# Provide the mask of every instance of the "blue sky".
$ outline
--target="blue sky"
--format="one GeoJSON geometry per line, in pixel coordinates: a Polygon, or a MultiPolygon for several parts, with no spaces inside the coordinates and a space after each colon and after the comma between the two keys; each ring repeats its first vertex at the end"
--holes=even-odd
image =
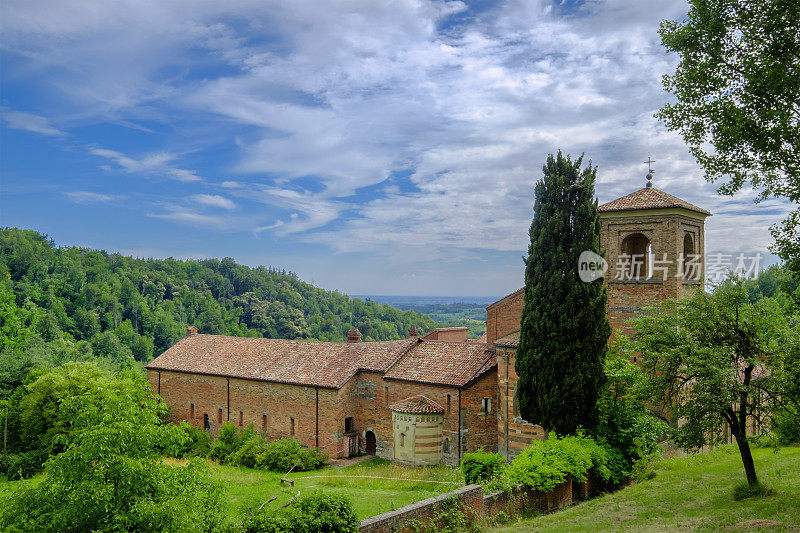
{"type": "Polygon", "coordinates": [[[502,295],[521,286],[533,189],[547,154],[559,150],[591,159],[599,167],[597,193],[602,203],[643,186],[648,151],[656,161],[656,186],[714,212],[707,225],[708,251],[767,252],[770,226],[788,212],[787,204],[771,200],[754,207],[749,189],[733,198],[716,196],[679,138],[652,117],[670,96],[661,89],[661,77],[677,64],[659,45],[658,21],[682,16],[688,7],[683,1],[449,2],[419,0],[326,2],[214,1],[90,1],[6,0],[0,7],[2,70],[0,153],[0,225],[32,228],[51,235],[59,244],[88,246],[143,257],[232,257],[241,263],[283,267],[322,287],[358,294],[502,295]]]}

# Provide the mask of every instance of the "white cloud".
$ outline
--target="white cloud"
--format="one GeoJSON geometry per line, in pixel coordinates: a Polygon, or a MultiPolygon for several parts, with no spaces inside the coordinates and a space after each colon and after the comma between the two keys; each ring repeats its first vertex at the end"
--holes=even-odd
{"type": "MultiPolygon", "coordinates": [[[[91,148],[89,152],[94,155],[112,160],[120,166],[125,172],[165,176],[183,182],[195,182],[203,180],[195,171],[175,167],[169,164],[178,156],[165,152],[157,152],[148,154],[140,159],[136,159],[114,150],[99,148],[91,148]]],[[[108,168],[105,165],[100,168],[108,168]]]]}
{"type": "Polygon", "coordinates": [[[66,133],[52,126],[46,118],[32,114],[14,111],[4,111],[3,117],[8,127],[10,128],[28,131],[49,136],[65,136],[66,133]]]}
{"type": "MultiPolygon", "coordinates": [[[[599,167],[597,194],[605,202],[643,185],[648,151],[656,160],[656,186],[719,214],[709,220],[709,241],[762,250],[771,240],[766,228],[781,218],[777,210],[767,214],[743,195],[732,200],[720,198],[704,179],[679,136],[667,132],[652,115],[669,97],[661,88],[661,76],[677,63],[659,44],[658,21],[681,16],[688,8],[683,0],[600,0],[568,7],[546,0],[510,0],[489,4],[475,14],[465,3],[411,0],[384,3],[361,0],[346,3],[259,1],[91,2],[65,3],[54,0],[5,3],[0,23],[0,47],[25,59],[28,72],[38,72],[58,102],[66,101],[85,120],[131,122],[147,120],[166,127],[191,148],[165,148],[138,158],[119,151],[96,147],[91,153],[114,162],[125,172],[158,175],[182,181],[201,181],[193,161],[195,147],[228,146],[234,163],[222,170],[233,177],[218,185],[238,201],[236,213],[208,214],[199,207],[171,207],[150,216],[228,230],[238,229],[329,245],[344,253],[356,241],[360,250],[391,258],[404,246],[452,265],[456,257],[485,258],[492,252],[524,252],[532,210],[532,189],[547,154],[560,148],[576,157],[583,152],[599,167]],[[472,249],[491,251],[473,257],[472,249]],[[745,226],[756,228],[745,232],[733,230],[745,226]]],[[[200,205],[231,210],[232,200],[208,193],[200,205]]],[[[397,258],[393,268],[407,267],[397,258]]]]}
{"type": "Polygon", "coordinates": [[[112,195],[88,191],[71,191],[65,193],[69,200],[75,203],[81,204],[104,203],[110,203],[116,200],[123,198],[123,196],[117,195],[112,195]]]}
{"type": "Polygon", "coordinates": [[[236,209],[236,204],[229,199],[219,195],[198,194],[191,196],[191,199],[196,202],[207,206],[220,208],[230,210],[236,209]]]}

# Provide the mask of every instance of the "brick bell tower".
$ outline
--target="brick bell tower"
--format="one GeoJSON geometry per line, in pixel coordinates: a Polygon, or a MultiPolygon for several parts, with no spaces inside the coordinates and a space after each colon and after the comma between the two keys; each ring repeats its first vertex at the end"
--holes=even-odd
{"type": "MultiPolygon", "coordinates": [[[[631,320],[642,308],[669,298],[680,298],[698,289],[702,289],[705,277],[705,249],[704,222],[711,213],[652,186],[653,169],[649,169],[645,187],[598,207],[601,223],[601,247],[605,252],[608,269],[605,278],[608,296],[608,316],[613,330],[619,330],[628,335],[632,333],[631,320]]],[[[648,165],[654,162],[648,158],[648,165]]]]}

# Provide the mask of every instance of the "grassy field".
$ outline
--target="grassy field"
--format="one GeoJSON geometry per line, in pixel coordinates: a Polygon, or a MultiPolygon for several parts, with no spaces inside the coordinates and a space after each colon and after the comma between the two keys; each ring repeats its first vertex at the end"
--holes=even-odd
{"type": "Polygon", "coordinates": [[[339,469],[326,468],[318,471],[294,473],[287,476],[295,481],[294,487],[279,484],[282,474],[245,468],[213,465],[214,477],[223,484],[228,516],[240,516],[251,508],[255,510],[273,496],[277,496],[276,500],[268,504],[266,508],[276,508],[284,504],[299,491],[305,493],[314,490],[322,490],[327,493],[344,495],[351,499],[360,518],[365,518],[388,511],[452,490],[464,484],[459,469],[444,466],[411,468],[392,464],[382,459],[373,459],[366,462],[339,469]],[[351,476],[367,476],[391,478],[401,478],[400,480],[372,479],[351,476]],[[430,483],[412,480],[438,481],[447,483],[430,483]],[[318,476],[341,476],[337,477],[322,477],[318,476]]]}
{"type": "MultiPolygon", "coordinates": [[[[271,509],[280,507],[299,491],[304,494],[314,490],[322,490],[327,493],[344,495],[352,501],[360,519],[395,509],[463,486],[463,479],[458,469],[444,466],[411,468],[392,464],[382,459],[373,459],[366,462],[338,469],[327,468],[310,472],[291,473],[288,477],[295,481],[294,487],[279,484],[282,474],[239,467],[224,466],[211,463],[213,475],[223,486],[226,514],[232,518],[242,517],[251,507],[254,511],[269,499],[277,495],[276,499],[264,507],[271,509]],[[397,480],[371,479],[352,476],[369,476],[401,479],[397,480]],[[422,482],[413,480],[436,481],[443,483],[422,482]],[[322,477],[318,476],[341,476],[337,477],[322,477]]],[[[0,503],[23,483],[29,486],[38,484],[45,478],[42,473],[27,481],[7,481],[0,476],[0,503]]],[[[184,460],[166,459],[167,463],[176,466],[184,464],[184,460]]]]}
{"type": "Polygon", "coordinates": [[[756,467],[761,483],[773,489],[772,495],[735,501],[733,497],[733,488],[745,480],[741,459],[735,446],[725,446],[708,453],[664,460],[657,465],[656,476],[650,480],[552,514],[524,520],[489,531],[496,533],[543,531],[656,531],[699,530],[800,531],[800,447],[782,448],[777,454],[771,449],[753,449],[756,467]]]}

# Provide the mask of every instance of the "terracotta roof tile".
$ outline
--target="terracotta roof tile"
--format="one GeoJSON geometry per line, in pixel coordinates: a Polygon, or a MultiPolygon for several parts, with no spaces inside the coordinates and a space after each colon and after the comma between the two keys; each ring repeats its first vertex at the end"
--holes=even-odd
{"type": "Polygon", "coordinates": [[[415,343],[416,339],[392,341],[353,343],[340,343],[299,340],[249,338],[199,334],[186,337],[178,342],[149,364],[146,368],[206,374],[332,388],[340,388],[357,370],[366,370],[384,372],[415,343]]]}
{"type": "Polygon", "coordinates": [[[607,212],[650,209],[671,208],[681,208],[707,215],[712,215],[709,211],[696,206],[654,187],[643,188],[607,203],[603,204],[598,207],[598,212],[607,212]]]}
{"type": "Polygon", "coordinates": [[[444,413],[445,409],[437,403],[422,395],[417,395],[397,402],[389,406],[390,410],[403,413],[421,414],[434,413],[444,413]]]}
{"type": "Polygon", "coordinates": [[[521,332],[517,331],[501,338],[493,342],[496,346],[507,347],[518,347],[520,338],[520,333],[521,332]]]}
{"type": "Polygon", "coordinates": [[[493,353],[487,350],[486,344],[440,341],[422,341],[395,363],[383,377],[389,379],[455,386],[463,386],[479,376],[492,369],[496,364],[493,353]]]}

